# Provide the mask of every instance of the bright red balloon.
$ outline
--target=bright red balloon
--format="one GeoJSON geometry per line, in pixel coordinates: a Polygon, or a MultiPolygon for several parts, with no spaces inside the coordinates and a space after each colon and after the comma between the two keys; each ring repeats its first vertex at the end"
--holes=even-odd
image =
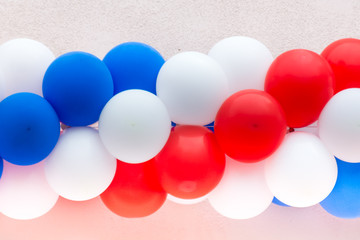
{"type": "Polygon", "coordinates": [[[239,161],[248,163],[261,161],[272,154],[278,147],[281,143],[286,133],[286,128],[287,130],[285,115],[279,103],[270,95],[264,91],[254,90],[242,90],[232,95],[223,103],[218,112],[215,121],[215,134],[221,147],[229,157],[239,161]]]}
{"type": "Polygon", "coordinates": [[[225,155],[218,144],[214,134],[205,127],[199,126],[191,126],[181,125],[173,128],[166,144],[162,150],[155,158],[157,168],[159,172],[160,180],[162,185],[167,192],[176,197],[186,199],[198,198],[207,194],[217,185],[223,176],[225,165],[225,155]]]}
{"type": "Polygon", "coordinates": [[[265,91],[272,95],[280,104],[284,110],[288,126],[294,128],[299,128],[304,127],[316,121],[325,105],[333,95],[334,91],[334,75],[330,66],[324,58],[317,54],[311,51],[300,49],[286,52],[277,57],[271,65],[266,76],[265,87],[265,91]]]}
{"type": "Polygon", "coordinates": [[[335,77],[335,93],[348,88],[360,88],[360,39],[355,39],[348,38],[336,41],[327,46],[321,54],[329,63],[334,73],[335,77]]]}
{"type": "Polygon", "coordinates": [[[154,161],[153,159],[146,162],[137,164],[131,164],[117,161],[117,168],[115,176],[109,187],[100,196],[103,202],[111,211],[120,216],[129,218],[144,217],[149,215],[155,212],[162,206],[166,199],[167,194],[161,187],[157,174],[154,161]]]}

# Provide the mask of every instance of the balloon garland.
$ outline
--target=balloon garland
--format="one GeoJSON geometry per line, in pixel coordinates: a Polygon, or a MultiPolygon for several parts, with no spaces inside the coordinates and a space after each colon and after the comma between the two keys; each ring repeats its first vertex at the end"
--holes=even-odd
{"type": "Polygon", "coordinates": [[[308,207],[319,203],[328,213],[341,218],[360,218],[360,147],[360,39],[341,39],[329,45],[320,55],[311,51],[300,49],[288,51],[274,59],[267,47],[253,38],[237,36],[221,40],[206,54],[195,52],[185,52],[177,54],[166,61],[155,49],[143,43],[131,42],[121,44],[110,51],[103,60],[84,52],[70,52],[57,57],[43,44],[29,39],[15,39],[0,45],[0,154],[4,160],[0,159],[0,212],[13,219],[32,219],[44,215],[55,205],[59,196],[74,201],[83,201],[99,196],[107,208],[119,216],[131,218],[144,217],[156,212],[167,199],[180,204],[193,204],[207,200],[218,213],[231,219],[247,219],[257,216],[267,209],[272,202],[281,206],[308,207]]]}

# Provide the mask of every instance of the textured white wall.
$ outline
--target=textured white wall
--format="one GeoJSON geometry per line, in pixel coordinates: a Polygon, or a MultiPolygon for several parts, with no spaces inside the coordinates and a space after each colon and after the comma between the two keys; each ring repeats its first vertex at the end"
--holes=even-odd
{"type": "MultiPolygon", "coordinates": [[[[197,0],[192,1],[180,0],[175,1],[163,0],[81,0],[77,1],[71,0],[54,1],[46,0],[0,0],[0,43],[19,37],[26,37],[41,41],[47,45],[58,55],[68,51],[79,50],[90,52],[101,58],[114,46],[124,41],[139,41],[147,43],[156,48],[167,58],[181,51],[194,50],[206,53],[214,43],[222,39],[234,35],[244,35],[256,38],[268,46],[275,56],[286,50],[297,48],[305,48],[319,52],[334,40],[346,37],[360,37],[360,0],[274,0],[270,1],[252,0],[197,0]]],[[[42,218],[29,222],[17,222],[0,215],[0,239],[69,239],[360,239],[360,220],[342,220],[331,216],[318,206],[304,209],[287,208],[272,206],[260,216],[250,220],[242,221],[230,220],[218,215],[206,202],[192,206],[180,206],[168,201],[159,212],[148,218],[136,220],[127,220],[111,214],[96,199],[82,204],[70,203],[62,200],[52,212],[42,218]]]]}
{"type": "Polygon", "coordinates": [[[257,38],[270,48],[274,55],[293,48],[305,48],[319,52],[330,42],[343,37],[360,37],[360,2],[356,0],[274,0],[270,1],[258,0],[197,0],[193,1],[179,0],[87,0],[64,0],[60,1],[44,0],[0,0],[0,42],[20,36],[34,38],[50,46],[56,54],[74,50],[81,50],[90,52],[102,58],[110,48],[122,42],[132,40],[145,42],[155,47],[168,58],[179,51],[192,50],[207,52],[211,46],[221,39],[233,35],[245,35],[257,38]]]}

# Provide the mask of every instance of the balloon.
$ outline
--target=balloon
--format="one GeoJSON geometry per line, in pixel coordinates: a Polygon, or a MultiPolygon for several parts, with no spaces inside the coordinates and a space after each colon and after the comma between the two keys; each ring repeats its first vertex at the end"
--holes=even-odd
{"type": "Polygon", "coordinates": [[[338,177],[334,188],[328,197],[319,204],[329,213],[337,217],[344,218],[356,218],[360,217],[360,204],[359,200],[360,196],[360,163],[349,163],[336,159],[338,167],[338,177]]]}
{"type": "Polygon", "coordinates": [[[349,88],[360,88],[360,64],[359,60],[360,56],[360,40],[356,39],[346,38],[334,42],[327,46],[321,54],[329,63],[334,73],[335,77],[335,93],[343,90],[349,88]]]}
{"type": "MultiPolygon", "coordinates": [[[[204,126],[206,127],[213,132],[214,132],[214,122],[212,122],[206,125],[204,126]]],[[[173,122],[171,122],[171,126],[174,127],[177,125],[173,122]]]]}
{"type": "Polygon", "coordinates": [[[167,198],[168,200],[175,203],[183,205],[191,205],[199,203],[205,201],[208,197],[208,195],[205,195],[201,197],[193,199],[186,199],[178,198],[169,194],[168,193],[167,198]]]}
{"type": "Polygon", "coordinates": [[[286,115],[287,123],[289,127],[298,128],[304,127],[312,123],[318,119],[321,111],[327,102],[332,97],[334,90],[334,75],[328,63],[319,55],[313,52],[306,50],[299,49],[286,52],[277,57],[271,65],[267,74],[265,84],[265,91],[272,95],[276,99],[277,99],[284,110],[286,115]]]}
{"type": "Polygon", "coordinates": [[[42,160],[48,156],[55,146],[58,140],[60,132],[60,124],[57,116],[54,110],[46,100],[36,94],[23,92],[12,95],[0,102],[0,155],[6,160],[14,164],[21,165],[29,165],[34,164],[42,160]]]}
{"type": "Polygon", "coordinates": [[[219,146],[213,133],[205,127],[199,126],[180,125],[173,128],[168,141],[162,150],[155,158],[156,165],[161,183],[166,192],[178,198],[189,199],[199,198],[209,193],[220,181],[224,171],[225,165],[225,156],[219,146]]]}
{"type": "Polygon", "coordinates": [[[244,90],[236,93],[229,97],[223,104],[218,112],[215,122],[215,134],[221,147],[229,157],[244,162],[256,162],[264,159],[273,153],[281,143],[286,133],[287,126],[284,113],[280,106],[273,97],[265,92],[257,90],[244,90]]]}
{"type": "Polygon", "coordinates": [[[101,112],[104,106],[113,95],[113,83],[111,75],[105,64],[98,58],[90,54],[82,52],[70,52],[59,57],[51,64],[45,74],[43,84],[43,93],[45,98],[51,103],[58,115],[61,122],[69,126],[86,126],[98,121],[101,112]]]}
{"type": "Polygon", "coordinates": [[[277,204],[275,205],[286,207],[291,207],[287,205],[278,200],[275,196],[272,201],[272,203],[277,204]]]}
{"type": "Polygon", "coordinates": [[[1,177],[3,172],[4,164],[3,165],[3,160],[0,156],[0,179],[1,177]]]}
{"type": "Polygon", "coordinates": [[[215,60],[204,54],[196,52],[183,52],[171,57],[162,67],[158,75],[156,88],[158,96],[164,103],[168,109],[171,120],[177,124],[192,125],[205,125],[214,121],[216,114],[222,103],[228,96],[229,92],[227,79],[225,74],[221,67],[215,60]]]}
{"type": "Polygon", "coordinates": [[[241,163],[228,157],[227,158],[225,172],[223,178],[213,192],[210,193],[208,198],[211,205],[218,213],[226,217],[234,219],[248,219],[257,216],[266,210],[271,204],[273,199],[273,195],[270,191],[266,183],[264,171],[264,163],[262,162],[249,164],[241,163]]]}
{"type": "Polygon", "coordinates": [[[206,127],[213,132],[214,132],[214,122],[210,122],[212,123],[205,125],[205,127],[206,127]]]}
{"type": "Polygon", "coordinates": [[[4,160],[4,169],[0,184],[0,212],[7,216],[14,219],[25,220],[37,218],[45,214],[53,208],[58,199],[58,194],[55,193],[46,181],[44,169],[44,161],[28,166],[22,166],[14,165],[4,160]]]}
{"type": "Polygon", "coordinates": [[[120,216],[129,218],[144,217],[149,215],[155,212],[162,206],[166,199],[166,193],[162,188],[159,181],[153,159],[146,162],[137,164],[131,164],[118,161],[115,177],[109,187],[101,195],[101,199],[103,202],[111,211],[120,216]]]}
{"type": "Polygon", "coordinates": [[[159,71],[164,62],[164,60],[160,53],[150,46],[139,42],[127,42],[117,46],[107,53],[103,61],[109,69],[113,78],[114,84],[114,95],[122,91],[132,89],[140,89],[148,91],[156,95],[156,79],[159,71]]]}
{"type": "Polygon", "coordinates": [[[97,131],[94,129],[86,127],[74,127],[66,129],[59,139],[58,143],[53,151],[45,161],[45,171],[47,180],[52,188],[61,196],[69,200],[80,201],[88,200],[98,196],[109,186],[115,174],[116,168],[116,159],[107,152],[101,141],[97,131]]]}
{"type": "Polygon", "coordinates": [[[327,104],[320,115],[319,122],[319,135],[321,139],[331,153],[344,161],[356,163],[360,161],[360,147],[359,149],[360,133],[359,125],[360,119],[360,89],[353,88],[344,90],[336,94],[327,104]]]}
{"type": "Polygon", "coordinates": [[[272,54],[267,47],[255,39],[243,36],[234,36],[222,40],[214,45],[209,52],[208,55],[216,60],[223,68],[228,78],[230,93],[232,94],[238,91],[246,89],[253,89],[264,90],[264,83],[266,74],[269,67],[273,60],[272,54]]]}
{"type": "Polygon", "coordinates": [[[171,122],[165,106],[158,97],[146,91],[140,90],[127,90],[115,95],[106,105],[101,114],[99,122],[99,131],[101,139],[109,152],[114,156],[124,162],[131,163],[140,163],[149,160],[159,153],[165,144],[169,136],[171,128],[171,122]]]}
{"type": "Polygon", "coordinates": [[[286,135],[285,139],[277,151],[266,160],[265,172],[268,185],[273,194],[283,203],[295,207],[308,207],[317,204],[328,196],[335,184],[337,176],[337,165],[335,159],[327,150],[320,140],[315,136],[311,134],[303,132],[294,132],[286,135]]]}
{"type": "Polygon", "coordinates": [[[42,96],[42,83],[45,72],[55,57],[51,50],[42,43],[29,39],[21,38],[19,39],[14,39],[4,43],[0,47],[0,68],[2,72],[3,78],[0,79],[1,93],[6,97],[15,93],[22,92],[31,92],[42,96]]]}

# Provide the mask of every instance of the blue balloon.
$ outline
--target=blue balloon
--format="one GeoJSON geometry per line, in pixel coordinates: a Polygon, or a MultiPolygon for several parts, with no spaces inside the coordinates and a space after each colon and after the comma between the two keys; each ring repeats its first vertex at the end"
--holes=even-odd
{"type": "Polygon", "coordinates": [[[272,203],[273,203],[280,206],[287,207],[291,207],[289,205],[285,204],[279,200],[275,197],[274,196],[272,203]]]}
{"type": "MultiPolygon", "coordinates": [[[[214,132],[214,122],[211,123],[204,126],[204,127],[208,128],[210,131],[214,132]]],[[[177,124],[173,122],[171,122],[172,127],[175,127],[177,124]]]]}
{"type": "Polygon", "coordinates": [[[134,42],[128,42],[119,45],[109,51],[103,60],[109,69],[113,78],[114,84],[114,95],[122,91],[132,89],[140,89],[148,91],[156,95],[156,81],[158,73],[165,61],[164,60],[160,53],[150,46],[142,43],[134,42]]]}
{"type": "Polygon", "coordinates": [[[211,123],[204,126],[206,127],[213,132],[214,132],[214,122],[211,123]]]}
{"type": "Polygon", "coordinates": [[[336,183],[334,188],[327,198],[319,204],[329,213],[337,217],[342,218],[350,219],[360,217],[360,163],[352,163],[346,162],[336,159],[338,167],[338,175],[336,183]]]}
{"type": "Polygon", "coordinates": [[[88,53],[80,52],[71,52],[61,56],[54,60],[47,70],[45,74],[42,87],[44,98],[49,101],[57,113],[61,122],[69,126],[86,126],[98,121],[101,112],[103,108],[113,95],[113,83],[111,75],[105,64],[98,58],[88,53]]]}
{"type": "Polygon", "coordinates": [[[0,102],[0,155],[6,160],[11,163],[19,165],[29,165],[34,164],[42,160],[48,156],[55,146],[58,140],[60,133],[60,123],[56,113],[50,104],[43,98],[35,94],[22,92],[11,95],[0,102]]]}
{"type": "Polygon", "coordinates": [[[3,160],[0,156],[0,178],[1,178],[3,171],[3,160]]]}

